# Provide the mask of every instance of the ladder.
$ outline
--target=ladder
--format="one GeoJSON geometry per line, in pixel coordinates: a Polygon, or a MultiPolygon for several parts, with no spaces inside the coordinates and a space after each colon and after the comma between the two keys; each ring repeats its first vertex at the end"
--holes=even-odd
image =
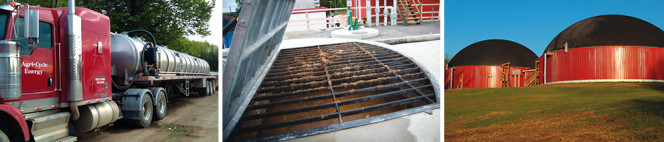
{"type": "Polygon", "coordinates": [[[537,85],[538,83],[538,73],[536,70],[535,74],[533,74],[527,77],[525,86],[530,86],[537,85]]]}
{"type": "Polygon", "coordinates": [[[502,70],[501,75],[501,82],[502,86],[500,87],[505,88],[510,87],[510,62],[508,62],[501,65],[502,70]]]}
{"type": "Polygon", "coordinates": [[[535,61],[535,70],[534,74],[530,75],[526,80],[526,82],[525,86],[531,86],[538,85],[539,83],[539,67],[540,63],[539,61],[535,61]]]}
{"type": "Polygon", "coordinates": [[[456,88],[460,89],[463,89],[463,83],[464,85],[463,80],[463,78],[464,76],[462,72],[459,80],[459,84],[457,85],[458,87],[456,88]]]}
{"type": "Polygon", "coordinates": [[[417,6],[421,6],[421,2],[418,1],[420,0],[396,0],[398,1],[397,8],[396,8],[402,21],[403,22],[407,25],[417,24],[421,24],[421,19],[420,14],[421,16],[421,9],[417,6]]]}

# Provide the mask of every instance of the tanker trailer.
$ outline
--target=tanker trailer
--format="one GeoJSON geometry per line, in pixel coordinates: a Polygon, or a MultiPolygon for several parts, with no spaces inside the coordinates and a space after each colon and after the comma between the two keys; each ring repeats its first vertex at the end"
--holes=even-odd
{"type": "Polygon", "coordinates": [[[192,76],[209,75],[209,64],[202,59],[183,53],[172,50],[162,46],[153,46],[137,38],[132,38],[125,34],[111,34],[111,40],[112,64],[114,65],[116,73],[120,72],[122,74],[113,74],[116,78],[126,80],[127,76],[124,75],[134,75],[140,72],[150,75],[161,76],[175,76],[190,75],[192,76]]]}

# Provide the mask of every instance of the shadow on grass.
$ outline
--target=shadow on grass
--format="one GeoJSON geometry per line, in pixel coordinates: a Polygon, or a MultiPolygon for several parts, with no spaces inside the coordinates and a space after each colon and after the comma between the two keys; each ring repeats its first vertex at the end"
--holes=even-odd
{"type": "Polygon", "coordinates": [[[656,90],[664,92],[664,83],[643,83],[642,86],[644,86],[654,90],[656,90]]]}
{"type": "Polygon", "coordinates": [[[632,106],[628,108],[627,109],[628,112],[640,113],[649,114],[655,115],[664,118],[664,100],[650,100],[639,99],[635,100],[632,100],[627,103],[632,104],[632,106]]]}
{"type": "Polygon", "coordinates": [[[655,140],[660,141],[664,138],[661,130],[664,129],[664,99],[658,97],[651,100],[643,99],[639,99],[633,100],[626,102],[632,106],[630,106],[623,109],[625,111],[619,111],[613,114],[619,119],[627,120],[629,126],[622,130],[627,130],[629,139],[644,141],[651,141],[655,140]]]}

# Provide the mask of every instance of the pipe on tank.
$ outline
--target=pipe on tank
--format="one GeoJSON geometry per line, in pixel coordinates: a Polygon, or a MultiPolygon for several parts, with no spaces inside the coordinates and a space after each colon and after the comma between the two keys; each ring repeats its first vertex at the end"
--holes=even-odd
{"type": "Polygon", "coordinates": [[[454,75],[453,77],[454,73],[454,67],[453,67],[451,68],[450,69],[450,89],[453,89],[454,79],[454,75]]]}
{"type": "Polygon", "coordinates": [[[370,26],[372,25],[372,18],[371,9],[372,9],[371,5],[370,0],[366,0],[366,10],[367,24],[365,25],[370,26]]]}
{"type": "Polygon", "coordinates": [[[546,78],[547,74],[547,57],[554,54],[551,54],[553,53],[547,52],[544,55],[544,63],[543,67],[544,65],[543,78],[543,84],[546,84],[547,82],[546,78]]]}
{"type": "Polygon", "coordinates": [[[360,2],[362,1],[358,0],[356,1],[356,5],[355,6],[357,13],[356,17],[358,17],[358,22],[360,18],[361,20],[362,18],[361,11],[361,7],[360,2]]]}
{"type": "MultiPolygon", "coordinates": [[[[517,75],[516,74],[512,75],[515,77],[513,77],[514,79],[513,83],[514,85],[512,86],[517,87],[517,83],[516,85],[517,81],[517,77],[516,79],[517,75]]],[[[514,70],[513,69],[513,71],[514,71],[514,70]]]]}
{"type": "Polygon", "coordinates": [[[392,6],[389,6],[385,7],[383,12],[384,14],[384,18],[383,16],[384,20],[383,19],[384,23],[384,27],[385,26],[389,25],[387,24],[388,22],[387,23],[388,19],[388,11],[394,12],[394,10],[392,6]]]}
{"type": "Polygon", "coordinates": [[[376,13],[375,15],[376,19],[375,17],[376,21],[376,26],[379,26],[380,24],[379,25],[380,21],[379,17],[380,15],[380,4],[379,2],[381,1],[377,0],[376,0],[376,4],[375,13],[376,13]]]}
{"type": "Polygon", "coordinates": [[[397,4],[396,0],[393,0],[393,10],[391,12],[390,16],[391,20],[391,24],[392,26],[396,25],[397,15],[396,8],[397,10],[397,4]]]}

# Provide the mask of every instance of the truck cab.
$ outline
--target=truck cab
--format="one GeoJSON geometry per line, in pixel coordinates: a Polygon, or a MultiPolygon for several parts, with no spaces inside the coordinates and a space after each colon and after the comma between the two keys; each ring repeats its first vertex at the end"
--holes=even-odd
{"type": "MultiPolygon", "coordinates": [[[[80,106],[112,100],[111,90],[110,53],[110,21],[108,17],[100,13],[84,8],[77,7],[74,14],[75,24],[66,19],[70,18],[69,9],[65,8],[48,8],[10,3],[11,5],[0,6],[0,46],[0,64],[4,64],[0,70],[0,90],[1,94],[0,107],[6,110],[14,110],[2,112],[5,117],[14,117],[23,134],[7,134],[10,140],[30,140],[30,133],[26,129],[26,124],[34,127],[39,121],[47,121],[41,117],[48,116],[52,119],[68,121],[71,114],[65,111],[74,104],[80,106]],[[72,31],[80,32],[80,42],[70,42],[68,35],[72,31]],[[76,87],[68,84],[81,84],[76,87]],[[73,66],[67,63],[73,63],[78,65],[73,66]],[[67,25],[74,24],[73,28],[67,25]],[[18,135],[24,135],[17,139],[18,135]],[[72,43],[80,45],[70,45],[72,43]],[[22,121],[26,121],[25,125],[22,121]]],[[[55,136],[59,137],[70,135],[66,127],[58,126],[52,126],[64,129],[58,134],[51,132],[40,137],[33,132],[33,140],[38,141],[55,136]]],[[[9,130],[17,128],[1,128],[9,130]]],[[[8,118],[2,117],[3,122],[8,118]]],[[[10,126],[17,127],[13,124],[4,126],[10,126]]]]}
{"type": "Polygon", "coordinates": [[[46,8],[13,2],[0,6],[0,141],[77,141],[77,133],[90,132],[109,125],[120,119],[127,119],[138,127],[148,127],[152,121],[166,118],[166,105],[169,96],[189,96],[190,92],[196,92],[201,96],[208,96],[215,92],[216,77],[209,73],[209,64],[204,60],[157,45],[155,39],[149,31],[137,30],[121,33],[111,33],[109,17],[98,12],[82,7],[74,7],[74,0],[69,0],[68,8],[46,8]],[[146,42],[128,35],[135,32],[143,32],[152,37],[152,42],[146,42]]]}

